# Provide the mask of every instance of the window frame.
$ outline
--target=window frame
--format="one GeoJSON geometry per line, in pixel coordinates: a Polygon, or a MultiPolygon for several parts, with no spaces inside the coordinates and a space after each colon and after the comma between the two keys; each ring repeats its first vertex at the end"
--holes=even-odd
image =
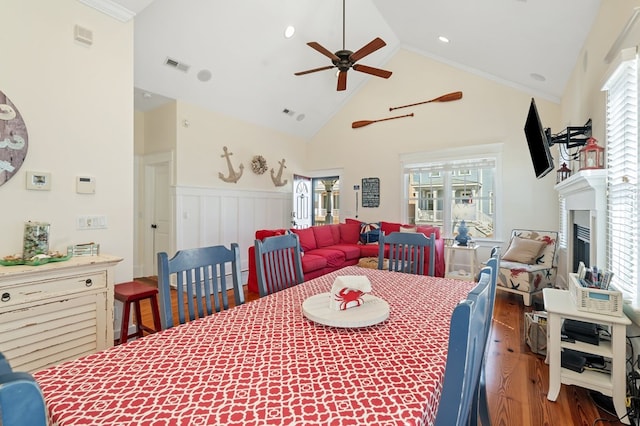
{"type": "Polygon", "coordinates": [[[639,172],[640,160],[638,156],[640,152],[639,128],[640,122],[638,101],[640,93],[640,65],[636,48],[622,50],[616,61],[612,64],[607,74],[602,90],[606,92],[605,113],[607,188],[607,229],[606,247],[607,269],[614,273],[611,285],[622,292],[625,298],[631,300],[635,310],[640,304],[640,278],[638,256],[639,248],[638,235],[640,228],[639,207],[640,189],[639,172]]]}
{"type": "MultiPolygon", "coordinates": [[[[400,155],[402,191],[401,216],[406,223],[409,219],[408,202],[407,198],[409,181],[407,169],[440,163],[459,163],[463,161],[476,161],[482,159],[491,159],[494,163],[494,184],[492,189],[493,199],[494,230],[492,238],[475,238],[479,241],[497,242],[502,240],[502,205],[502,158],[503,144],[499,143],[478,145],[436,151],[405,154],[400,155]]],[[[443,226],[441,231],[444,238],[453,238],[453,230],[448,227],[452,222],[451,209],[444,209],[443,214],[443,226]]],[[[458,170],[468,170],[463,168],[457,168],[450,173],[445,173],[440,177],[444,176],[443,185],[451,187],[450,179],[452,175],[458,175],[458,170]]],[[[443,203],[447,203],[446,195],[443,203]]]]}

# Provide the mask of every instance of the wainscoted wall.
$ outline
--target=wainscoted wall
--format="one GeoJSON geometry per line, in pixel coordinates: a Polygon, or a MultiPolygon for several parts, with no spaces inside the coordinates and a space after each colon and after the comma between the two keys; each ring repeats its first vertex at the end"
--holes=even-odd
{"type": "Polygon", "coordinates": [[[292,206],[292,196],[289,188],[287,192],[275,191],[257,191],[178,186],[174,192],[176,211],[176,250],[197,247],[222,244],[228,246],[235,241],[239,244],[241,252],[242,271],[246,271],[248,267],[247,249],[254,244],[256,229],[289,228],[292,206]]]}

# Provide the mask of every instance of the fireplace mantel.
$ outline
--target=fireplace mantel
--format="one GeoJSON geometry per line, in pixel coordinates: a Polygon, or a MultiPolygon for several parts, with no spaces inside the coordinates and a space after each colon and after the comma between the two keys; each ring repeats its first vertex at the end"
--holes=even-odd
{"type": "MultiPolygon", "coordinates": [[[[556,185],[555,189],[564,200],[564,212],[566,216],[567,230],[567,259],[572,259],[573,253],[572,241],[573,235],[574,213],[578,211],[589,211],[590,241],[590,253],[589,266],[597,266],[604,267],[606,260],[606,176],[606,169],[593,169],[580,171],[556,185]]],[[[568,270],[565,272],[576,272],[568,270]]]]}
{"type": "Polygon", "coordinates": [[[581,170],[558,184],[554,187],[565,200],[567,210],[597,210],[596,204],[600,201],[606,203],[606,169],[581,170]]]}

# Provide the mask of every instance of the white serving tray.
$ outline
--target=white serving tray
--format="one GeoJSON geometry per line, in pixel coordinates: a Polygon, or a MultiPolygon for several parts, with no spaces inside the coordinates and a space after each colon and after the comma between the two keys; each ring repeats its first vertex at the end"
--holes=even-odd
{"type": "Polygon", "coordinates": [[[360,306],[338,311],[330,308],[329,304],[331,293],[322,293],[310,297],[305,300],[302,305],[303,314],[310,320],[323,325],[345,328],[356,328],[365,327],[381,323],[389,317],[390,308],[387,302],[375,296],[367,294],[362,296],[363,304],[360,306]]]}

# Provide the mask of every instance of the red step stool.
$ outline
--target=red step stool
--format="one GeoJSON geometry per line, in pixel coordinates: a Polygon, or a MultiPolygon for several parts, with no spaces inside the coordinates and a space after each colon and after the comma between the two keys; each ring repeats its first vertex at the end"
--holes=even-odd
{"type": "Polygon", "coordinates": [[[116,284],[114,288],[115,299],[123,302],[124,306],[122,320],[121,324],[120,339],[113,341],[115,345],[126,343],[129,338],[134,336],[139,338],[143,336],[145,331],[149,333],[154,333],[161,330],[161,324],[157,299],[158,289],[150,285],[137,281],[131,281],[123,283],[116,284]],[[146,299],[150,300],[154,324],[154,329],[142,324],[140,301],[146,299]],[[132,334],[128,334],[128,330],[130,314],[130,308],[132,303],[134,304],[136,317],[136,332],[132,334]]]}

